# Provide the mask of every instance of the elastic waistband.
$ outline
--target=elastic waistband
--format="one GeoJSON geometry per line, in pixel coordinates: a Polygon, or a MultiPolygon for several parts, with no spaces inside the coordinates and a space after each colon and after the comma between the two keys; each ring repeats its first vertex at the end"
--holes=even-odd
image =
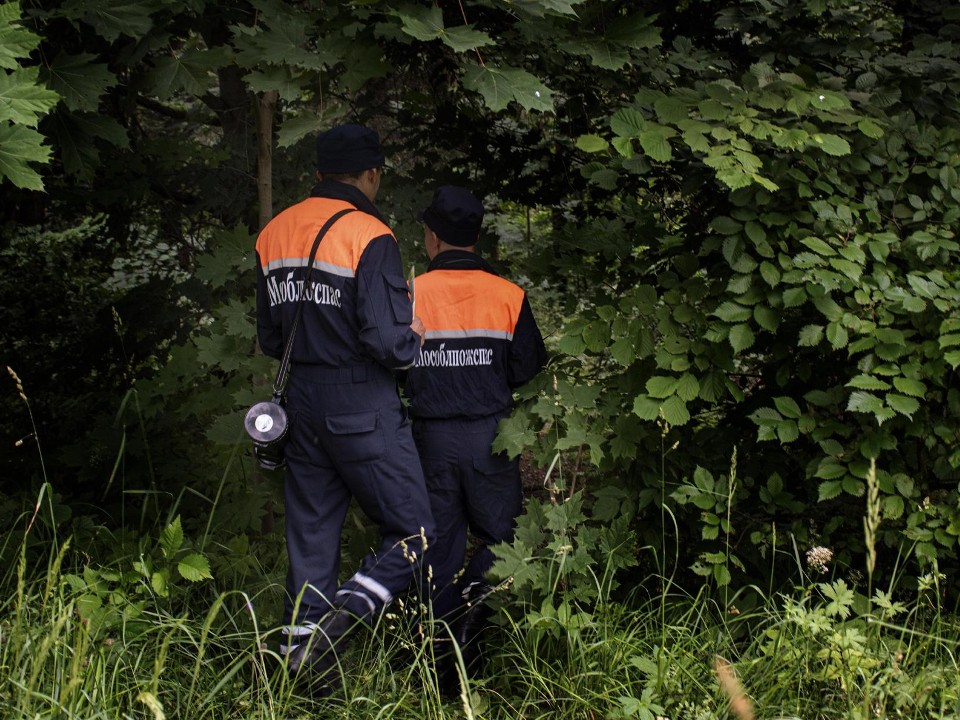
{"type": "Polygon", "coordinates": [[[325,384],[336,384],[359,383],[365,382],[374,375],[372,366],[368,364],[336,367],[311,364],[294,363],[291,367],[291,377],[294,377],[325,384]]]}

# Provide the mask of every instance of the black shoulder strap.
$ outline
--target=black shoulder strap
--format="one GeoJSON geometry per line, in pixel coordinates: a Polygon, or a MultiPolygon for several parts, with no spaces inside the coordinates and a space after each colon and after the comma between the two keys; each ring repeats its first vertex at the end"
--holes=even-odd
{"type": "Polygon", "coordinates": [[[349,213],[357,211],[356,208],[348,208],[340,211],[329,218],[319,231],[311,248],[305,275],[303,287],[297,309],[289,334],[273,388],[273,400],[279,401],[284,391],[292,352],[293,344],[302,313],[307,294],[307,290],[314,267],[314,260],[319,246],[324,236],[337,220],[349,213]]]}

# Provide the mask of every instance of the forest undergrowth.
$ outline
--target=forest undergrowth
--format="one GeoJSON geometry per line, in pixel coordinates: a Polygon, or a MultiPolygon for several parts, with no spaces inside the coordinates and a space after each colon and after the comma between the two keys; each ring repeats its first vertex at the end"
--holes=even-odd
{"type": "MultiPolygon", "coordinates": [[[[561,552],[531,554],[526,563],[541,574],[526,584],[505,577],[495,597],[497,626],[489,632],[484,669],[461,686],[460,697],[446,698],[437,689],[429,613],[415,596],[403,598],[343,654],[333,692],[317,693],[289,675],[275,649],[279,630],[272,607],[281,592],[275,571],[246,586],[239,576],[207,571],[206,556],[192,550],[178,518],[159,531],[157,553],[147,543],[107,561],[69,539],[50,534],[41,520],[47,487],[35,507],[3,540],[5,564],[0,590],[0,717],[9,718],[271,719],[276,718],[641,718],[645,720],[698,718],[960,718],[960,671],[956,658],[960,634],[955,608],[943,606],[945,578],[935,571],[871,591],[833,568],[828,548],[793,556],[798,582],[787,592],[680,585],[663,558],[655,558],[619,588],[600,567],[576,576],[562,570],[571,557],[561,552]]],[[[520,523],[519,536],[552,510],[550,500],[533,502],[520,523]]],[[[280,548],[248,546],[249,557],[273,557],[280,548]]]]}

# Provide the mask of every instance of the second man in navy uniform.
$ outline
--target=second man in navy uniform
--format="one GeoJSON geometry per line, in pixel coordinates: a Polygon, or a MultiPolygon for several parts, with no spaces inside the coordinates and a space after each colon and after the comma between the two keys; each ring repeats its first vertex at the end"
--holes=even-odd
{"type": "MultiPolygon", "coordinates": [[[[499,421],[508,416],[514,407],[513,390],[531,380],[546,364],[545,346],[524,290],[500,276],[475,251],[484,213],[482,203],[464,187],[440,186],[429,205],[419,216],[423,223],[425,247],[430,260],[427,272],[414,279],[416,313],[425,325],[425,340],[414,366],[407,372],[405,388],[414,422],[414,436],[422,462],[436,528],[436,538],[429,555],[433,617],[448,624],[467,659],[476,646],[474,639],[485,596],[490,590],[485,577],[494,560],[490,546],[512,539],[516,519],[522,509],[522,491],[518,460],[491,451],[499,421]],[[468,564],[464,567],[469,532],[477,543],[468,564]]],[[[457,677],[448,670],[446,681],[457,677]]]]}

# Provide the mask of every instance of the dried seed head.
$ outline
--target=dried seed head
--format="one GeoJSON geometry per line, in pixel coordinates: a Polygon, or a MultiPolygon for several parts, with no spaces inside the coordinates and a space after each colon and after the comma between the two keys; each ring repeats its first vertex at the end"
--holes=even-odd
{"type": "Polygon", "coordinates": [[[19,395],[21,399],[25,402],[27,402],[27,398],[25,394],[22,382],[15,371],[11,367],[7,366],[6,368],[8,373],[14,381],[19,395]]]}

